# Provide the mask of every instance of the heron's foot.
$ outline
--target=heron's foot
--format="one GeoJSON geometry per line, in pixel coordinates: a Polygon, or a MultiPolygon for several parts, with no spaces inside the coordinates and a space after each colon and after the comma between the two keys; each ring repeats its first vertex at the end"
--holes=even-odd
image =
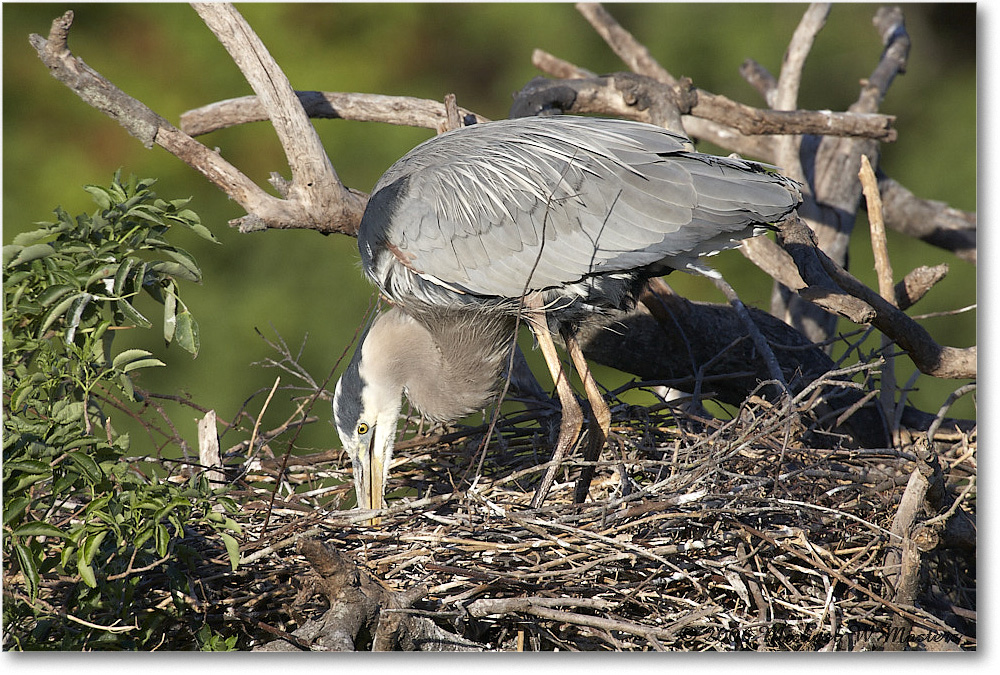
{"type": "Polygon", "coordinates": [[[575,399],[572,399],[572,406],[563,401],[563,410],[559,436],[553,455],[531,502],[531,508],[539,508],[547,496],[555,479],[556,474],[565,458],[569,455],[576,443],[582,427],[583,416],[580,408],[575,399]]]}
{"type": "Polygon", "coordinates": [[[599,459],[602,450],[607,443],[610,433],[611,412],[602,396],[597,402],[591,400],[591,410],[588,416],[588,440],[586,449],[584,453],[584,460],[588,463],[583,466],[574,489],[574,503],[582,503],[586,500],[593,477],[596,472],[596,463],[599,459]]]}

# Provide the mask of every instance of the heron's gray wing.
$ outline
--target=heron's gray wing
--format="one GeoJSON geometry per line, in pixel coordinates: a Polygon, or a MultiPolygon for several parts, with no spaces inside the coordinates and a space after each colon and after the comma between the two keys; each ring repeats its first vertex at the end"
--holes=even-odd
{"type": "Polygon", "coordinates": [[[590,275],[630,270],[673,258],[680,260],[736,244],[753,224],[769,223],[787,214],[799,202],[793,182],[748,162],[689,152],[685,139],[653,126],[620,120],[559,116],[498,121],[443,134],[417,147],[389,170],[376,187],[358,239],[364,251],[387,247],[395,258],[426,280],[457,290],[482,295],[517,297],[524,292],[570,284],[590,275]]]}

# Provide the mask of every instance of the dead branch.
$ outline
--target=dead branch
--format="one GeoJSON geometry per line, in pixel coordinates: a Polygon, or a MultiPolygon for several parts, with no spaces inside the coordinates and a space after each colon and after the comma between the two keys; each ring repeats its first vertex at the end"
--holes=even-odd
{"type": "Polygon", "coordinates": [[[925,329],[904,313],[859,281],[831,259],[817,246],[813,233],[796,218],[790,218],[780,225],[779,232],[779,242],[791,255],[804,279],[811,284],[823,285],[827,283],[823,277],[828,276],[844,291],[871,306],[875,313],[869,322],[906,351],[920,371],[931,376],[946,378],[976,378],[976,347],[962,349],[938,345],[925,329]],[[821,276],[814,265],[814,258],[820,262],[825,273],[821,276]]]}
{"type": "Polygon", "coordinates": [[[597,77],[596,73],[580,67],[557,57],[541,49],[535,48],[532,54],[532,63],[537,69],[554,77],[562,79],[583,79],[597,77]]]}
{"type": "Polygon", "coordinates": [[[576,8],[592,26],[621,60],[635,73],[651,78],[669,86],[675,84],[675,78],[654,59],[648,49],[640,43],[626,30],[598,3],[581,3],[576,3],[576,8]]]}
{"type": "Polygon", "coordinates": [[[934,246],[953,252],[960,258],[973,264],[977,263],[977,213],[956,209],[940,201],[925,200],[917,197],[909,190],[881,172],[877,172],[879,190],[883,204],[886,226],[896,231],[921,240],[934,246]]]}
{"type": "Polygon", "coordinates": [[[647,76],[630,73],[616,73],[609,76],[552,80],[535,78],[516,95],[512,116],[535,115],[541,110],[554,109],[567,113],[595,113],[616,115],[656,124],[658,115],[667,115],[671,104],[681,108],[681,112],[720,124],[746,135],[810,134],[869,138],[892,142],[896,137],[892,116],[818,111],[778,111],[755,108],[692,86],[690,80],[684,79],[672,85],[666,85],[647,76]]]}
{"type": "MultiPolygon", "coordinates": [[[[578,337],[587,359],[637,376],[648,388],[658,385],[711,398],[737,406],[773,376],[746,336],[744,324],[731,307],[721,304],[691,302],[663,286],[648,288],[636,310],[592,317],[581,325],[578,337]]],[[[854,373],[837,374],[836,365],[822,349],[773,316],[751,307],[748,311],[769,344],[792,393],[826,388],[816,405],[817,430],[846,434],[862,447],[885,447],[889,442],[883,431],[881,412],[871,404],[865,390],[845,384],[854,373]]],[[[925,431],[935,422],[935,416],[907,406],[902,412],[902,427],[925,431]]],[[[976,425],[971,421],[948,420],[942,428],[970,430],[976,425]]]]}
{"type": "MultiPolygon", "coordinates": [[[[412,97],[356,93],[309,91],[295,91],[296,95],[308,117],[318,119],[339,119],[370,122],[377,122],[438,130],[446,123],[446,110],[442,102],[412,97]]],[[[181,129],[192,136],[198,136],[238,125],[269,120],[266,108],[256,96],[246,96],[217,102],[183,113],[180,118],[181,129]]],[[[458,108],[462,118],[472,118],[477,123],[483,123],[491,120],[464,108],[458,108]]]]}
{"type": "Polygon", "coordinates": [[[321,213],[337,222],[348,221],[362,209],[364,200],[353,194],[341,183],[324,149],[317,133],[305,113],[284,73],[274,60],[261,40],[230,3],[193,3],[193,8],[223,45],[261,101],[275,130],[291,169],[292,179],[287,185],[286,199],[296,203],[307,213],[321,213]]]}
{"type": "Polygon", "coordinates": [[[900,310],[906,310],[914,304],[921,298],[935,285],[947,275],[949,269],[947,264],[941,264],[933,267],[921,266],[916,268],[906,275],[894,288],[894,303],[900,310]]]}
{"type": "MultiPolygon", "coordinates": [[[[846,265],[848,247],[862,193],[858,173],[861,155],[867,156],[873,167],[877,166],[878,144],[872,139],[824,136],[819,138],[803,137],[794,141],[794,147],[785,148],[785,159],[800,158],[804,175],[810,175],[811,199],[804,194],[804,202],[798,213],[816,233],[816,239],[821,250],[840,265],[846,265]]],[[[871,76],[863,84],[857,101],[848,108],[849,113],[875,114],[896,73],[905,71],[909,42],[901,11],[897,8],[893,11],[878,10],[873,21],[885,48],[871,76]]],[[[772,314],[782,316],[816,342],[821,342],[833,334],[837,317],[817,311],[814,306],[803,303],[786,289],[776,287],[772,299],[772,314]]]]}
{"type": "Polygon", "coordinates": [[[417,585],[404,592],[391,591],[349,557],[315,540],[303,538],[299,542],[299,551],[308,561],[317,577],[316,589],[328,599],[330,607],[319,619],[311,620],[291,634],[292,640],[285,639],[263,645],[259,651],[286,651],[306,645],[312,650],[355,651],[363,630],[372,635],[371,651],[480,651],[482,647],[458,635],[445,631],[426,618],[409,614],[405,611],[428,592],[426,586],[417,585]]]}

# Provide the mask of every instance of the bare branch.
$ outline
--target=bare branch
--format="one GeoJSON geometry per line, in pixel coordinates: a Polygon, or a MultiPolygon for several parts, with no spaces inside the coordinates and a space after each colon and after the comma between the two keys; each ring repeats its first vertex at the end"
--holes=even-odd
{"type": "Polygon", "coordinates": [[[291,193],[336,194],[343,188],[325,152],[319,137],[298,100],[288,80],[263,43],[233,6],[228,3],[193,3],[192,6],[226,49],[268,112],[270,119],[288,160],[292,175],[291,193]]]}
{"type": "Polygon", "coordinates": [[[883,202],[884,214],[887,227],[930,244],[953,252],[960,258],[973,264],[977,263],[977,213],[956,209],[942,202],[920,199],[899,183],[877,171],[880,194],[883,202]]]}
{"type": "MultiPolygon", "coordinates": [[[[830,10],[830,5],[814,3],[807,9],[795,30],[784,55],[781,71],[774,88],[768,94],[767,102],[773,110],[789,111],[797,109],[797,99],[805,62],[817,35],[824,25],[830,10]]],[[[784,172],[804,185],[804,199],[808,202],[812,197],[812,187],[807,180],[807,167],[800,153],[802,141],[801,136],[783,135],[775,139],[777,162],[784,172]]]]}
{"type": "Polygon", "coordinates": [[[463,126],[463,121],[458,108],[456,94],[450,93],[445,96],[444,103],[446,114],[446,119],[444,124],[439,128],[440,132],[448,131],[458,129],[463,126]]]}
{"type": "Polygon", "coordinates": [[[817,247],[813,233],[797,218],[789,218],[780,225],[779,242],[794,258],[804,279],[810,283],[825,283],[822,279],[816,280],[816,270],[799,263],[806,257],[801,254],[811,248],[828,276],[846,292],[871,306],[876,313],[869,322],[890,338],[909,355],[919,370],[928,375],[944,378],[975,378],[977,373],[976,347],[962,349],[938,345],[925,329],[903,312],[856,279],[817,247]]]}
{"type": "Polygon", "coordinates": [[[897,6],[883,6],[878,9],[873,19],[873,24],[881,37],[885,48],[878,65],[863,86],[859,99],[849,110],[860,112],[873,112],[877,110],[896,75],[905,73],[910,45],[910,39],[905,27],[902,10],[897,6]]]}
{"type": "Polygon", "coordinates": [[[740,73],[743,78],[756,89],[769,106],[773,107],[772,101],[777,85],[777,80],[763,65],[751,58],[747,58],[740,68],[740,73]]]}
{"type": "MultiPolygon", "coordinates": [[[[411,97],[356,93],[309,91],[296,91],[296,96],[309,117],[317,119],[339,119],[370,122],[377,122],[438,130],[446,119],[446,111],[443,102],[411,97]]],[[[192,136],[198,136],[238,125],[269,120],[267,110],[256,96],[247,96],[217,102],[183,113],[180,118],[181,129],[192,136]]],[[[477,123],[483,123],[491,120],[459,106],[459,113],[464,118],[474,118],[477,123]]]]}
{"type": "Polygon", "coordinates": [[[794,110],[797,106],[797,99],[804,65],[817,35],[824,25],[831,8],[829,3],[814,3],[807,9],[794,32],[784,56],[782,68],[774,90],[767,102],[774,110],[794,110]]]}
{"type": "Polygon", "coordinates": [[[580,67],[557,57],[541,49],[534,49],[532,56],[532,64],[541,71],[550,75],[556,78],[565,79],[578,78],[582,79],[596,77],[596,73],[580,67]]]}
{"type": "Polygon", "coordinates": [[[250,214],[234,222],[244,231],[269,227],[284,228],[308,228],[326,232],[355,232],[366,200],[363,194],[343,189],[349,198],[340,204],[323,201],[327,210],[317,211],[314,203],[281,199],[267,193],[219,155],[175,127],[139,101],[129,96],[72,54],[67,46],[67,37],[73,18],[73,12],[68,12],[54,22],[48,39],[32,34],[29,40],[51,73],[89,104],[113,118],[147,147],[159,145],[198,171],[250,214]]]}
{"type": "Polygon", "coordinates": [[[856,114],[839,112],[794,110],[788,111],[758,109],[699,89],[696,103],[690,111],[693,116],[705,118],[734,128],[745,134],[814,134],[826,136],[840,136],[871,139],[888,142],[896,141],[897,133],[893,127],[895,116],[876,114],[856,114]]]}
{"type": "Polygon", "coordinates": [[[230,3],[194,3],[193,7],[227,50],[263,104],[282,145],[292,173],[292,180],[286,196],[304,211],[338,222],[353,221],[363,209],[364,200],[346,188],[339,180],[316,132],[285,75],[254,31],[230,3]]]}
{"type": "Polygon", "coordinates": [[[519,115],[534,114],[546,108],[555,107],[565,112],[612,114],[648,122],[664,112],[664,106],[675,105],[684,113],[723,124],[744,134],[811,134],[858,137],[889,141],[895,140],[894,117],[888,115],[843,113],[822,111],[776,111],[754,108],[691,86],[686,79],[671,87],[647,77],[630,73],[616,73],[602,77],[549,80],[536,77],[516,97],[514,106],[519,115]]]}
{"type": "Polygon", "coordinates": [[[260,204],[267,210],[275,209],[278,200],[267,194],[220,156],[186,135],[139,101],[129,96],[69,51],[67,44],[68,35],[73,19],[73,11],[68,11],[54,22],[48,39],[33,33],[28,39],[55,78],[62,82],[87,103],[115,120],[149,149],[155,144],[164,148],[195,169],[223,190],[225,194],[245,208],[251,204],[260,204]]]}
{"type": "MultiPolygon", "coordinates": [[[[873,166],[877,166],[878,144],[874,138],[840,137],[825,134],[818,138],[806,137],[801,139],[794,150],[787,148],[779,152],[778,162],[797,158],[810,177],[811,195],[806,196],[799,213],[814,231],[820,248],[834,261],[841,265],[847,265],[847,251],[861,197],[861,186],[857,177],[862,155],[866,155],[873,166]]],[[[886,30],[879,18],[885,13],[878,13],[875,22],[886,48],[869,81],[864,84],[857,102],[848,108],[848,112],[874,114],[893,78],[888,74],[897,72],[905,66],[906,50],[898,47],[909,42],[899,13],[899,21],[891,21],[892,30],[886,30]]],[[[836,318],[818,311],[776,287],[772,299],[772,314],[787,316],[787,320],[817,342],[825,341],[835,330],[836,318]]]]}
{"type": "Polygon", "coordinates": [[[576,8],[590,23],[596,31],[629,68],[635,73],[649,77],[667,85],[673,85],[676,79],[653,58],[646,47],[640,43],[626,30],[598,3],[577,3],[576,8]]]}
{"type": "Polygon", "coordinates": [[[946,276],[949,269],[947,263],[932,267],[924,266],[917,267],[904,277],[894,288],[894,304],[902,310],[906,310],[922,298],[929,290],[946,276]]]}

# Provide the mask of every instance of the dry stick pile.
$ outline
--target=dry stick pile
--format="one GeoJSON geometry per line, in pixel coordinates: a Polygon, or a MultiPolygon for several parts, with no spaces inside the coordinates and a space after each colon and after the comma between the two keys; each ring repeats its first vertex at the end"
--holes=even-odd
{"type": "MultiPolygon", "coordinates": [[[[206,549],[189,601],[212,622],[236,622],[263,649],[727,649],[975,649],[975,428],[942,423],[949,404],[917,435],[891,415],[892,448],[857,449],[837,429],[859,409],[820,409],[836,390],[854,386],[869,402],[893,355],[888,352],[853,365],[852,380],[802,382],[790,407],[749,396],[728,421],[665,405],[643,408],[616,402],[611,449],[598,464],[588,503],[572,504],[572,477],[584,462],[569,462],[544,509],[528,510],[529,496],[549,454],[550,409],[504,417],[483,453],[484,426],[400,443],[390,480],[391,506],[376,529],[360,525],[371,513],[338,511],[352,488],[343,456],[257,458],[257,449],[300,422],[240,444],[227,455],[252,471],[235,482],[248,536],[237,573],[218,572],[226,556],[206,549]]],[[[600,77],[539,50],[533,59],[541,70],[561,79],[528,84],[516,105],[531,114],[535,107],[641,118],[799,172],[801,156],[814,167],[814,203],[838,204],[850,222],[826,223],[807,200],[802,211],[831,259],[819,255],[793,223],[782,229],[786,250],[759,239],[746,255],[800,297],[884,332],[926,367],[952,377],[975,375],[975,350],[941,348],[914,327],[885,289],[877,295],[837,268],[860,198],[860,186],[843,164],[877,156],[876,140],[893,140],[892,118],[876,111],[895,74],[904,71],[909,42],[899,9],[879,9],[874,20],[886,49],[851,110],[836,114],[794,110],[802,65],[830,7],[813,4],[793,37],[778,79],[750,60],[743,68],[772,110],[753,109],[674,78],[597,4],[577,7],[633,72],[600,77]],[[799,153],[803,133],[823,136],[818,149],[799,153]]],[[[195,8],[234,58],[258,97],[226,102],[186,114],[180,131],[71,55],[66,44],[72,13],[55,21],[49,37],[31,39],[53,74],[148,145],[160,145],[208,177],[249,213],[234,223],[242,230],[297,227],[352,233],[363,209],[365,196],[341,185],[308,120],[309,115],[386,121],[448,129],[476,115],[455,105],[369,95],[294,92],[253,31],[229,5],[199,4],[195,8]],[[189,135],[269,117],[286,148],[293,180],[274,180],[283,197],[276,199],[189,135]]],[[[887,225],[975,259],[975,216],[917,199],[880,175],[887,225]],[[914,224],[929,223],[950,236],[929,235],[914,224]]]]}
{"type": "MultiPolygon", "coordinates": [[[[940,435],[933,452],[919,442],[902,449],[855,450],[817,447],[800,443],[808,410],[791,417],[760,399],[750,401],[728,422],[699,418],[665,405],[656,410],[620,404],[615,407],[614,456],[600,461],[590,503],[572,504],[571,463],[545,509],[527,510],[546,446],[536,428],[512,424],[523,412],[505,417],[472,488],[452,490],[478,462],[482,430],[453,433],[454,442],[423,447],[417,438],[402,449],[389,486],[420,497],[394,500],[380,527],[360,526],[362,513],[333,511],[350,488],[331,458],[292,460],[269,531],[245,550],[244,578],[226,604],[257,636],[281,636],[264,649],[546,649],[583,650],[882,649],[892,642],[920,649],[975,647],[975,603],[975,537],[966,512],[974,507],[966,488],[976,476],[974,440],[959,432],[940,435]],[[908,575],[919,577],[907,598],[887,581],[908,575]],[[917,503],[902,528],[893,521],[916,494],[917,503]],[[916,549],[900,560],[898,553],[916,539],[916,549]],[[328,602],[316,605],[317,591],[328,602]]],[[[274,479],[263,472],[255,486],[263,511],[274,479]]]]}

